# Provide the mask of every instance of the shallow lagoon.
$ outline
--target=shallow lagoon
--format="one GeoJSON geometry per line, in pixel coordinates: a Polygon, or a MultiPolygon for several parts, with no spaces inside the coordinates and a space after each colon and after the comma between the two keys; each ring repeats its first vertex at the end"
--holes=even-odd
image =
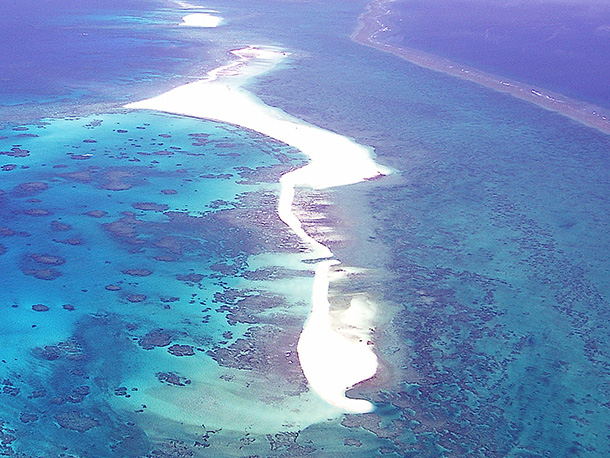
{"type": "MultiPolygon", "coordinates": [[[[227,125],[166,115],[130,112],[84,118],[69,118],[16,127],[2,131],[2,192],[0,204],[3,277],[2,374],[4,445],[22,453],[86,453],[102,457],[113,451],[123,456],[137,456],[169,432],[157,428],[170,423],[229,430],[236,434],[272,432],[282,428],[291,431],[337,413],[308,392],[296,358],[296,341],[307,313],[312,273],[305,268],[291,269],[300,264],[302,245],[282,225],[275,211],[279,176],[303,163],[297,151],[227,125]]],[[[193,432],[183,425],[180,435],[193,432]]]]}

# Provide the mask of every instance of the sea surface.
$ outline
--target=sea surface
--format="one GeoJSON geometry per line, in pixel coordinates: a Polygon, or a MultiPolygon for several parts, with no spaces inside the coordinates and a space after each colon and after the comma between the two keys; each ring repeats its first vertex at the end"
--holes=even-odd
{"type": "MultiPolygon", "coordinates": [[[[609,254],[610,137],[529,103],[415,65],[350,40],[366,1],[326,2],[215,2],[204,4],[226,18],[226,24],[216,29],[191,30],[174,26],[181,16],[195,10],[164,2],[80,2],[79,10],[36,0],[15,8],[22,40],[13,47],[0,46],[13,90],[1,85],[0,178],[1,353],[0,376],[0,451],[6,456],[169,457],[515,457],[598,457],[610,454],[610,297],[609,254]],[[156,93],[224,63],[228,49],[251,44],[278,45],[292,53],[288,63],[248,85],[262,100],[310,123],[346,135],[374,148],[379,162],[396,170],[384,179],[323,191],[301,190],[296,201],[306,228],[327,241],[350,275],[330,284],[332,309],[340,311],[354,294],[367,294],[378,304],[374,343],[382,365],[377,376],[353,392],[377,405],[372,414],[343,414],[315,397],[299,370],[295,346],[308,312],[312,275],[306,250],[276,216],[279,175],[306,162],[299,152],[257,134],[220,123],[121,108],[123,103],[156,93]],[[44,69],[49,52],[27,54],[14,48],[36,45],[43,27],[74,41],[52,61],[58,71],[37,73],[15,69],[19,61],[44,69]],[[93,49],[66,32],[76,25],[112,53],[94,55],[100,64],[89,70],[84,57],[93,49]],[[27,14],[38,8],[37,27],[27,28],[27,14]]],[[[524,64],[493,73],[525,79],[524,64]]],[[[17,23],[4,13],[0,25],[17,23]]]]}
{"type": "Polygon", "coordinates": [[[555,0],[540,2],[508,2],[489,0],[398,0],[390,5],[388,42],[422,50],[480,70],[550,90],[578,100],[587,102],[606,108],[610,107],[610,90],[608,80],[610,69],[610,6],[609,2],[580,0],[572,1],[555,0]]]}

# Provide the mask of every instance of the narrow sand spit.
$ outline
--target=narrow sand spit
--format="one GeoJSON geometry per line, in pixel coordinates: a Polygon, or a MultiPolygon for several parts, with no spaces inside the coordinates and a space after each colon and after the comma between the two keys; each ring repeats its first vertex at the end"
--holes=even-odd
{"type": "MultiPolygon", "coordinates": [[[[249,79],[273,69],[287,56],[279,49],[250,46],[243,49],[231,51],[238,59],[231,63],[213,70],[202,80],[181,86],[156,97],[127,105],[126,108],[147,109],[225,122],[258,132],[297,148],[311,159],[307,165],[282,176],[278,212],[281,219],[304,241],[310,246],[315,257],[332,258],[332,252],[305,232],[292,210],[295,186],[308,186],[316,189],[352,184],[390,172],[373,161],[371,150],[346,137],[308,124],[266,104],[242,87],[249,79]]],[[[377,367],[377,358],[365,339],[357,339],[332,329],[329,313],[328,292],[330,267],[340,261],[326,260],[317,264],[312,297],[312,312],[299,340],[298,351],[301,366],[313,390],[329,403],[350,412],[367,412],[374,408],[369,401],[345,398],[345,390],[375,374],[377,367]]]]}

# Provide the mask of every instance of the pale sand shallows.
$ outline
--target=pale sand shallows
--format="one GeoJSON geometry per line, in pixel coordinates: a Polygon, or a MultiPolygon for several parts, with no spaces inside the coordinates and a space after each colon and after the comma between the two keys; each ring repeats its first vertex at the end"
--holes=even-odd
{"type": "Polygon", "coordinates": [[[224,18],[207,13],[195,13],[182,17],[183,22],[179,26],[197,27],[208,28],[213,28],[217,27],[222,24],[224,18]]]}
{"type": "MultiPolygon", "coordinates": [[[[225,122],[253,130],[297,148],[311,159],[307,165],[282,176],[278,212],[281,219],[304,241],[311,247],[314,256],[322,258],[332,257],[331,251],[308,235],[292,211],[295,186],[309,186],[315,188],[324,188],[355,183],[381,175],[388,174],[389,170],[375,163],[369,149],[343,136],[308,124],[264,103],[242,87],[247,80],[272,69],[284,59],[286,54],[276,49],[249,47],[231,52],[239,58],[234,62],[209,72],[205,79],[178,87],[157,97],[127,105],[127,108],[154,110],[225,122]]],[[[323,261],[317,265],[312,298],[312,312],[299,341],[298,352],[302,369],[313,390],[329,403],[350,412],[366,412],[372,410],[372,404],[364,400],[347,399],[345,390],[375,374],[377,366],[377,358],[365,340],[359,341],[334,330],[329,319],[328,290],[328,274],[330,266],[339,261],[323,261]]]]}

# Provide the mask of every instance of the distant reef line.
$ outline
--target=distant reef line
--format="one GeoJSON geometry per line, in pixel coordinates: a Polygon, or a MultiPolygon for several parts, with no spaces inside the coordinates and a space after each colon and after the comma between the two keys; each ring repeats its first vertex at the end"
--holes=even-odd
{"type": "Polygon", "coordinates": [[[413,48],[402,46],[395,46],[384,42],[383,35],[390,31],[385,19],[392,14],[391,7],[395,0],[373,0],[368,4],[365,12],[359,17],[357,28],[351,37],[353,41],[394,55],[424,68],[436,71],[470,81],[493,90],[511,95],[522,100],[533,103],[543,108],[563,115],[575,121],[596,129],[610,135],[610,110],[571,98],[539,87],[505,78],[454,62],[445,58],[413,48]]]}

